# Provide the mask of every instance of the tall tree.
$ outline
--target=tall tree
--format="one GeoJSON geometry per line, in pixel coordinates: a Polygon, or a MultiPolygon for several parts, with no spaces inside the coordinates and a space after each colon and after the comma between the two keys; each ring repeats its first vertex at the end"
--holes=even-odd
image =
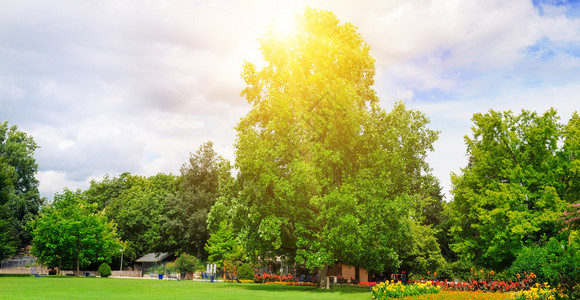
{"type": "Polygon", "coordinates": [[[132,175],[128,172],[124,172],[117,177],[110,178],[106,173],[101,181],[91,180],[90,187],[85,192],[87,199],[92,203],[97,204],[99,210],[105,209],[110,203],[112,199],[119,197],[124,191],[130,188],[129,184],[130,184],[132,175]]]}
{"type": "Polygon", "coordinates": [[[542,114],[523,110],[520,115],[514,115],[511,111],[503,112],[490,111],[485,114],[478,113],[473,116],[473,137],[465,137],[469,159],[468,165],[458,175],[452,174],[453,191],[454,199],[450,207],[453,239],[452,248],[463,258],[497,270],[509,267],[517,255],[525,245],[537,244],[547,237],[555,236],[558,229],[558,214],[564,210],[567,204],[578,200],[580,174],[576,165],[580,147],[578,135],[578,115],[575,113],[567,125],[560,124],[556,111],[552,109],[542,114]]]}
{"type": "Polygon", "coordinates": [[[199,256],[206,257],[205,245],[210,236],[207,226],[207,217],[209,212],[219,196],[218,183],[218,162],[220,159],[217,154],[213,149],[213,142],[208,142],[200,146],[196,154],[191,154],[188,163],[183,164],[181,168],[181,176],[178,187],[177,193],[171,196],[167,200],[168,212],[168,217],[165,223],[166,241],[171,241],[171,248],[185,253],[193,253],[199,256]]]}
{"type": "Polygon", "coordinates": [[[166,242],[163,235],[164,225],[168,212],[165,200],[176,192],[177,176],[161,174],[149,177],[140,176],[124,173],[117,177],[110,178],[106,176],[100,181],[92,181],[89,189],[84,192],[88,202],[97,205],[98,210],[103,210],[108,218],[116,222],[119,235],[125,243],[125,252],[134,254],[138,257],[150,252],[163,250],[163,246],[166,242]]]}
{"type": "Polygon", "coordinates": [[[38,147],[33,138],[24,132],[18,130],[17,126],[8,127],[8,121],[0,123],[0,229],[4,232],[0,233],[0,259],[12,254],[20,247],[27,245],[31,240],[30,234],[26,228],[26,223],[37,214],[42,203],[38,190],[38,181],[35,177],[38,167],[33,156],[35,151],[38,147]]]}
{"type": "Polygon", "coordinates": [[[97,210],[97,205],[88,203],[80,190],[75,192],[65,189],[62,194],[56,194],[53,202],[43,208],[38,218],[31,223],[34,237],[31,252],[41,263],[53,267],[58,266],[59,272],[63,266],[74,267],[78,276],[81,267],[87,266],[92,262],[110,261],[111,257],[120,249],[121,244],[116,235],[116,229],[114,223],[106,218],[103,213],[97,210]]]}
{"type": "Polygon", "coordinates": [[[242,75],[247,85],[242,94],[251,106],[251,111],[237,124],[236,166],[239,170],[236,187],[220,197],[210,216],[210,226],[217,227],[221,215],[228,219],[242,241],[247,254],[265,257],[282,256],[313,269],[320,269],[320,279],[325,279],[328,265],[338,260],[374,271],[398,267],[401,263],[397,251],[404,242],[404,232],[409,232],[413,222],[412,216],[419,216],[421,204],[428,194],[426,187],[430,170],[424,159],[438,133],[426,128],[427,118],[419,112],[408,110],[399,102],[389,114],[380,107],[373,88],[375,68],[368,46],[352,24],[341,24],[333,13],[307,8],[302,15],[296,15],[296,29],[289,35],[280,35],[272,26],[260,43],[266,65],[259,70],[252,63],[246,63],[242,75]]]}

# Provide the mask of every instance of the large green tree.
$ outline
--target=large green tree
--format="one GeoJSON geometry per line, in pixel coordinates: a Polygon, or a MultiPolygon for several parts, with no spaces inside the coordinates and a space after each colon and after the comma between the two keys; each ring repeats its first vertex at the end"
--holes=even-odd
{"type": "Polygon", "coordinates": [[[88,203],[80,190],[75,192],[65,189],[62,194],[56,194],[53,202],[42,208],[40,215],[30,224],[33,229],[33,245],[31,252],[40,262],[51,267],[58,266],[59,270],[64,266],[74,268],[78,276],[81,267],[85,267],[94,262],[110,261],[110,259],[121,247],[120,241],[117,237],[115,225],[112,221],[108,221],[103,212],[97,210],[97,205],[88,203]]]}
{"type": "Polygon", "coordinates": [[[453,240],[452,247],[462,258],[496,270],[508,268],[524,246],[538,244],[548,238],[556,235],[558,228],[558,214],[564,210],[567,204],[577,202],[580,191],[580,171],[578,162],[580,145],[579,128],[579,116],[575,113],[567,125],[559,124],[559,118],[555,110],[551,109],[543,114],[523,110],[518,116],[509,111],[503,112],[490,111],[484,114],[478,113],[473,116],[473,135],[465,137],[469,159],[468,165],[452,177],[454,199],[450,207],[450,217],[453,240]]]}
{"type": "Polygon", "coordinates": [[[122,240],[127,242],[126,246],[138,256],[151,252],[158,251],[166,242],[163,235],[164,225],[168,212],[166,204],[166,199],[176,192],[177,176],[162,174],[146,177],[123,173],[117,178],[110,178],[106,175],[101,182],[95,181],[91,182],[91,186],[85,193],[89,202],[96,204],[99,209],[103,209],[107,217],[117,223],[118,232],[122,240]]]}
{"type": "Polygon", "coordinates": [[[207,216],[219,196],[218,183],[218,163],[220,159],[214,150],[212,142],[208,142],[199,147],[197,152],[191,154],[188,163],[182,165],[179,181],[176,193],[169,196],[166,203],[168,212],[164,225],[165,229],[165,240],[171,250],[177,250],[186,253],[193,253],[197,256],[207,256],[204,248],[210,234],[207,228],[207,216]]]}
{"type": "Polygon", "coordinates": [[[18,130],[17,126],[8,126],[8,122],[2,122],[0,126],[0,246],[0,260],[14,253],[19,248],[28,245],[31,240],[30,234],[25,224],[37,214],[42,203],[38,190],[38,181],[35,176],[39,168],[33,156],[35,151],[38,147],[33,138],[24,132],[18,130]]]}
{"type": "Polygon", "coordinates": [[[236,185],[226,184],[227,189],[212,210],[209,226],[217,227],[221,215],[228,220],[244,245],[247,254],[265,257],[281,256],[320,272],[319,278],[324,279],[328,265],[338,261],[376,271],[398,267],[401,263],[397,249],[402,249],[415,218],[420,218],[424,200],[428,197],[429,169],[425,158],[438,134],[427,128],[428,119],[420,112],[406,109],[402,103],[397,103],[389,113],[380,107],[373,88],[375,68],[368,46],[352,24],[340,22],[333,13],[307,8],[302,15],[296,15],[296,28],[290,35],[281,35],[272,26],[260,43],[265,64],[261,69],[250,63],[246,63],[242,74],[247,86],[242,93],[252,108],[237,126],[236,163],[238,170],[236,185]]]}

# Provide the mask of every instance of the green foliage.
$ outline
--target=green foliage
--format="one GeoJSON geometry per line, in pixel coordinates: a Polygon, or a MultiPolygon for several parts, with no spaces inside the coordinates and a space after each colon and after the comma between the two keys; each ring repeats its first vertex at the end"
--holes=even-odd
{"type": "Polygon", "coordinates": [[[216,230],[225,219],[242,243],[248,256],[267,258],[282,256],[312,269],[323,269],[337,260],[373,271],[396,268],[401,264],[399,249],[403,249],[409,235],[412,218],[420,219],[422,209],[431,189],[432,177],[425,158],[438,134],[427,128],[428,119],[420,112],[409,110],[401,103],[397,103],[389,114],[380,107],[373,88],[375,68],[368,46],[352,24],[342,24],[332,12],[308,9],[296,17],[297,30],[289,36],[281,37],[271,28],[260,43],[266,65],[261,69],[250,63],[245,64],[242,75],[247,87],[241,92],[252,108],[237,126],[236,165],[239,171],[235,183],[226,177],[221,196],[208,217],[209,227],[216,230]]]}
{"type": "Polygon", "coordinates": [[[548,263],[544,267],[542,271],[548,282],[555,286],[559,284],[565,289],[570,298],[575,299],[580,299],[580,268],[577,267],[580,266],[580,241],[573,241],[566,243],[566,241],[559,241],[556,239],[552,239],[545,247],[548,254],[548,263]]]}
{"type": "Polygon", "coordinates": [[[168,197],[166,205],[168,212],[167,217],[164,221],[164,230],[166,245],[170,250],[190,253],[194,253],[199,257],[207,257],[204,248],[210,234],[207,228],[207,217],[209,212],[219,196],[218,183],[218,163],[221,159],[213,149],[213,142],[207,142],[201,146],[196,153],[190,155],[189,162],[181,167],[181,175],[176,193],[168,197]]]}
{"type": "Polygon", "coordinates": [[[127,260],[152,252],[165,250],[164,246],[167,241],[166,237],[163,233],[168,211],[165,204],[167,198],[175,192],[176,177],[172,175],[159,174],[149,177],[136,176],[128,173],[123,173],[117,178],[110,179],[106,175],[101,182],[92,181],[91,186],[85,193],[88,202],[97,205],[97,209],[103,209],[107,217],[117,223],[117,227],[120,238],[128,243],[127,260]],[[132,253],[137,255],[130,255],[132,253]]]}
{"type": "Polygon", "coordinates": [[[90,204],[86,202],[81,191],[72,192],[66,189],[62,194],[56,194],[53,202],[49,205],[43,207],[39,216],[31,224],[33,230],[33,245],[31,252],[42,264],[50,266],[58,266],[61,270],[63,264],[75,268],[78,272],[81,266],[86,266],[93,262],[110,261],[111,256],[119,250],[121,246],[116,234],[116,228],[113,222],[108,221],[104,214],[96,210],[96,205],[90,204]]]}
{"type": "Polygon", "coordinates": [[[98,271],[101,277],[109,277],[112,273],[111,268],[107,263],[103,263],[99,266],[98,271]]]}
{"type": "Polygon", "coordinates": [[[399,251],[402,262],[400,269],[407,272],[408,276],[412,276],[414,274],[425,274],[428,272],[434,272],[445,263],[445,261],[441,254],[439,246],[430,226],[423,226],[412,222],[410,234],[407,238],[408,239],[408,243],[402,245],[401,251],[399,251]]]}
{"type": "Polygon", "coordinates": [[[175,261],[175,266],[177,271],[181,273],[186,272],[194,272],[198,266],[198,262],[197,258],[191,255],[185,254],[187,253],[182,253],[175,261]]]}
{"type": "Polygon", "coordinates": [[[237,271],[239,280],[240,279],[243,279],[250,280],[254,279],[254,273],[253,269],[251,265],[247,263],[244,263],[239,267],[237,271]]]}
{"type": "Polygon", "coordinates": [[[11,256],[17,252],[18,248],[18,243],[14,236],[15,236],[14,229],[11,225],[9,221],[0,219],[0,261],[7,257],[11,256]]]}
{"type": "Polygon", "coordinates": [[[534,273],[537,277],[536,282],[547,282],[546,274],[545,276],[544,271],[544,267],[549,263],[548,252],[546,248],[542,247],[535,247],[533,246],[531,247],[524,248],[513,263],[509,270],[511,278],[516,278],[516,274],[524,274],[524,272],[530,273],[534,273]]]}
{"type": "Polygon", "coordinates": [[[177,267],[176,262],[169,262],[165,264],[165,272],[169,274],[175,273],[178,272],[182,273],[177,269],[177,267]]]}
{"type": "Polygon", "coordinates": [[[238,241],[234,235],[233,230],[226,221],[222,221],[218,230],[212,233],[206,245],[205,249],[209,255],[208,258],[209,261],[223,267],[225,260],[236,261],[244,259],[244,254],[242,246],[238,241]]]}
{"type": "Polygon", "coordinates": [[[453,174],[452,178],[454,199],[450,206],[450,218],[453,241],[451,247],[463,259],[485,267],[500,270],[508,268],[524,247],[540,243],[543,236],[550,238],[557,234],[559,213],[563,212],[567,204],[578,200],[580,173],[575,170],[580,148],[579,138],[572,133],[577,132],[580,118],[576,113],[566,126],[559,123],[556,111],[552,109],[542,115],[524,110],[518,116],[510,112],[496,112],[492,110],[485,114],[474,114],[473,137],[465,137],[469,158],[469,162],[459,175],[453,174]]]}
{"type": "Polygon", "coordinates": [[[0,260],[15,253],[19,247],[23,247],[29,244],[32,238],[26,224],[31,219],[36,216],[44,200],[39,197],[38,186],[38,181],[35,177],[38,167],[34,158],[34,152],[38,147],[33,138],[24,132],[18,130],[17,126],[8,127],[8,121],[0,123],[0,260]]]}
{"type": "Polygon", "coordinates": [[[445,280],[452,281],[455,279],[454,276],[453,271],[449,262],[444,262],[437,270],[436,268],[437,275],[437,279],[440,280],[445,280]]]}
{"type": "Polygon", "coordinates": [[[447,269],[448,267],[451,271],[453,279],[459,279],[464,281],[468,281],[471,277],[471,269],[473,268],[473,264],[464,261],[458,260],[460,261],[451,262],[447,264],[447,269]]]}
{"type": "Polygon", "coordinates": [[[547,282],[554,287],[559,287],[573,299],[576,299],[580,295],[580,291],[578,285],[580,281],[580,270],[576,267],[580,265],[580,245],[574,242],[568,243],[565,241],[561,241],[556,238],[552,238],[543,247],[529,247],[523,250],[514,262],[507,272],[511,280],[515,279],[517,274],[523,275],[525,271],[527,274],[534,273],[536,277],[536,282],[547,282]]]}

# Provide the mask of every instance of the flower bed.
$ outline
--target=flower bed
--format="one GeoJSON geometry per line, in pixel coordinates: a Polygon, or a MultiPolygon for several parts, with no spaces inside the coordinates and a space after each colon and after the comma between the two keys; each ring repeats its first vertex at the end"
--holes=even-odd
{"type": "Polygon", "coordinates": [[[457,291],[441,291],[440,293],[434,294],[414,296],[402,299],[417,300],[505,300],[509,299],[510,295],[509,293],[485,293],[477,291],[473,292],[457,291]]]}
{"type": "Polygon", "coordinates": [[[527,287],[517,282],[491,281],[472,281],[471,283],[463,282],[449,282],[446,280],[444,281],[439,281],[432,283],[439,286],[443,289],[451,291],[472,291],[495,292],[508,292],[519,291],[527,287]]]}
{"type": "MultiPolygon", "coordinates": [[[[533,273],[524,273],[524,275],[516,274],[517,281],[513,282],[495,281],[491,280],[491,276],[486,279],[472,280],[469,282],[463,282],[428,280],[414,281],[413,283],[406,285],[397,280],[379,283],[373,288],[372,295],[373,299],[400,298],[404,297],[438,293],[445,290],[446,294],[457,292],[475,295],[480,294],[494,294],[498,295],[499,299],[514,299],[518,300],[537,299],[556,299],[557,290],[553,289],[546,283],[535,283],[537,276],[533,273]]],[[[372,286],[372,282],[366,282],[361,284],[372,286]]],[[[476,295],[474,299],[479,299],[476,295]]],[[[490,274],[493,276],[493,270],[490,274]]]]}
{"type": "Polygon", "coordinates": [[[293,276],[291,274],[285,275],[280,275],[264,273],[262,274],[255,274],[254,277],[254,282],[257,283],[278,282],[293,282],[294,280],[293,276]]]}
{"type": "Polygon", "coordinates": [[[302,282],[284,281],[270,281],[268,282],[263,283],[266,284],[272,284],[283,285],[302,286],[315,286],[318,284],[311,282],[302,282]]]}
{"type": "Polygon", "coordinates": [[[425,294],[433,294],[437,293],[442,289],[440,286],[436,285],[429,281],[422,283],[417,283],[405,285],[400,282],[395,282],[388,281],[376,284],[372,289],[372,298],[375,299],[402,298],[402,297],[415,296],[425,294]]]}
{"type": "Polygon", "coordinates": [[[238,280],[242,283],[254,283],[254,280],[248,279],[240,279],[238,280]]]}
{"type": "Polygon", "coordinates": [[[537,299],[546,299],[551,300],[556,299],[555,297],[556,291],[549,288],[547,285],[545,289],[538,284],[536,284],[536,287],[531,288],[528,290],[521,291],[511,294],[510,299],[518,300],[537,299]]]}

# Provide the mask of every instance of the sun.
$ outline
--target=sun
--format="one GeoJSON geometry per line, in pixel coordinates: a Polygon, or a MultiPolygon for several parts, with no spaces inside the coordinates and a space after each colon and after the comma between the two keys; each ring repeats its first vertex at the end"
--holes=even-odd
{"type": "Polygon", "coordinates": [[[286,38],[290,36],[296,28],[294,17],[295,13],[294,10],[286,8],[286,9],[280,8],[273,12],[273,16],[271,19],[271,27],[276,34],[282,38],[286,38]]]}
{"type": "Polygon", "coordinates": [[[291,34],[294,29],[295,25],[293,19],[291,15],[290,16],[282,15],[283,16],[279,16],[272,19],[272,25],[274,29],[277,34],[283,37],[287,37],[291,34]]]}

